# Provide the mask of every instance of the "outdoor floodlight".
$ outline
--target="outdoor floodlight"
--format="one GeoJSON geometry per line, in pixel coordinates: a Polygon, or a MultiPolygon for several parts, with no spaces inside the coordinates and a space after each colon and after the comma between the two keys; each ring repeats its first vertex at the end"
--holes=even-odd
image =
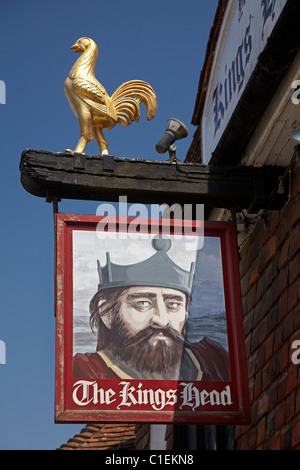
{"type": "Polygon", "coordinates": [[[188,131],[185,125],[180,121],[174,118],[167,119],[167,124],[165,134],[161,138],[156,145],[156,149],[158,153],[164,153],[169,150],[171,145],[177,140],[184,138],[188,136],[188,131]]]}
{"type": "Polygon", "coordinates": [[[298,143],[296,144],[300,144],[300,129],[298,129],[292,133],[289,137],[296,142],[298,143]]]}

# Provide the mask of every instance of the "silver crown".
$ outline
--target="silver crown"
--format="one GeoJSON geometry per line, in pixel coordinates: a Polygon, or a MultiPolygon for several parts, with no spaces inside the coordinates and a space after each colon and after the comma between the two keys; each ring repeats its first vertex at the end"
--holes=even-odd
{"type": "Polygon", "coordinates": [[[109,252],[106,253],[106,265],[102,267],[98,259],[97,261],[99,278],[98,291],[109,288],[118,287],[142,286],[163,287],[175,289],[191,295],[195,268],[195,262],[191,263],[190,271],[186,271],[174,263],[167,254],[171,246],[171,240],[158,235],[160,237],[152,239],[152,246],[157,252],[149,258],[141,262],[129,265],[118,265],[111,262],[109,252]]]}

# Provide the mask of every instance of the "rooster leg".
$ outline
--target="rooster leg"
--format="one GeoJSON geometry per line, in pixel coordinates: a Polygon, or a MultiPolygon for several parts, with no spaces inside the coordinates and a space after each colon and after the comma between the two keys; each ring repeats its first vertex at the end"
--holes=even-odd
{"type": "Polygon", "coordinates": [[[93,138],[93,134],[92,130],[93,126],[92,121],[92,117],[89,111],[84,108],[83,107],[78,114],[78,119],[80,130],[80,138],[78,142],[74,152],[77,153],[84,153],[86,146],[93,138]]]}
{"type": "Polygon", "coordinates": [[[108,144],[103,134],[103,130],[101,127],[97,126],[93,128],[93,132],[94,138],[98,145],[100,150],[100,155],[108,154],[107,148],[108,144]]]}

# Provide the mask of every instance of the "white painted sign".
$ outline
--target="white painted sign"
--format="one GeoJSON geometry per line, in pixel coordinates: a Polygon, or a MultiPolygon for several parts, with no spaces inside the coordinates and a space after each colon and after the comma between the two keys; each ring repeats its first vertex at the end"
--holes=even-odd
{"type": "Polygon", "coordinates": [[[287,0],[231,0],[228,4],[217,45],[210,80],[210,84],[207,92],[202,121],[202,147],[203,163],[208,164],[215,149],[231,117],[256,66],[258,57],[263,50],[270,35],[280,15],[287,0]]]}

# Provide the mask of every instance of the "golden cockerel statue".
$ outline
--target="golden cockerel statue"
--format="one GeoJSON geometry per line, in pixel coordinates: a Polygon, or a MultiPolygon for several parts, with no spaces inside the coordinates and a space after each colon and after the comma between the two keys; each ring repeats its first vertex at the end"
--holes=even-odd
{"type": "Polygon", "coordinates": [[[157,101],[155,92],[149,84],[140,80],[134,80],[124,83],[115,91],[111,97],[107,93],[103,86],[99,83],[95,77],[94,72],[98,54],[98,48],[95,42],[91,39],[86,37],[82,37],[70,48],[75,52],[80,52],[81,55],[71,69],[69,75],[65,81],[64,88],[67,98],[74,113],[78,119],[80,130],[80,138],[74,151],[68,149],[67,152],[76,153],[84,153],[87,143],[94,138],[98,145],[100,150],[100,155],[108,154],[107,148],[108,144],[103,134],[103,129],[111,129],[118,123],[124,126],[128,126],[134,121],[138,122],[140,115],[140,102],[145,105],[147,112],[147,120],[153,119],[157,110],[157,101]]]}

